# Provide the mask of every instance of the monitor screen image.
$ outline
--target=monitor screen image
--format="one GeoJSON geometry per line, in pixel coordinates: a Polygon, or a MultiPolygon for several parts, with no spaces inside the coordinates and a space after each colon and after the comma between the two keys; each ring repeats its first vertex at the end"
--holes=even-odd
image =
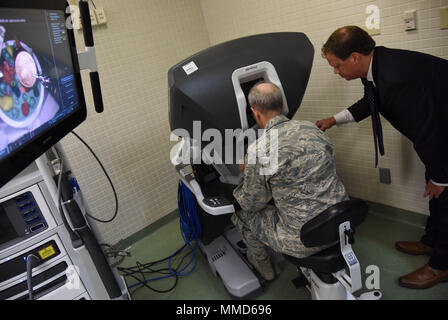
{"type": "MultiPolygon", "coordinates": [[[[73,51],[74,43],[72,31],[67,29],[67,19],[65,11],[65,4],[63,1],[61,9],[43,8],[1,8],[0,15],[0,168],[2,174],[7,161],[9,167],[13,166],[15,171],[24,169],[23,164],[28,164],[65,135],[85,119],[85,105],[80,82],[79,70],[75,70],[73,51]],[[62,125],[63,121],[70,121],[62,125]]],[[[4,183],[5,177],[0,177],[0,188],[4,183]]]]}
{"type": "Polygon", "coordinates": [[[41,132],[47,130],[60,119],[70,114],[78,105],[78,100],[73,73],[69,47],[63,43],[68,41],[65,32],[65,19],[61,12],[44,12],[37,10],[31,10],[27,12],[10,9],[2,12],[0,19],[0,42],[1,46],[0,65],[0,158],[6,156],[41,132]]]}

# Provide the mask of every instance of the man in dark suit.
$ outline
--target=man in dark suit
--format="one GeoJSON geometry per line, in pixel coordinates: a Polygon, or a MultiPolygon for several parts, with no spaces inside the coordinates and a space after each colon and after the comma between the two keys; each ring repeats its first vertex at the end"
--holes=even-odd
{"type": "Polygon", "coordinates": [[[324,131],[336,125],[354,121],[359,122],[370,116],[372,121],[375,151],[375,163],[378,164],[378,151],[384,156],[384,149],[380,114],[392,124],[396,129],[413,142],[415,150],[426,168],[426,185],[424,197],[429,197],[430,215],[427,220],[425,235],[418,242],[398,241],[395,247],[400,251],[415,255],[430,255],[429,263],[412,273],[399,278],[399,285],[410,288],[429,288],[440,282],[448,281],[448,68],[448,61],[423,53],[375,46],[375,41],[361,28],[354,26],[346,26],[335,31],[322,48],[322,53],[336,73],[347,80],[361,79],[364,86],[365,93],[363,98],[347,109],[329,118],[317,121],[316,125],[324,131]]]}

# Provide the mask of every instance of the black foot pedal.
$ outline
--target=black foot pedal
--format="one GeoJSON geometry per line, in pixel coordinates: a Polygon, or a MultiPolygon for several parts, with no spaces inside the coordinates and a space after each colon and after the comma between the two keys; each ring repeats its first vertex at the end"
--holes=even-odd
{"type": "Polygon", "coordinates": [[[309,285],[309,283],[307,279],[302,275],[299,276],[291,281],[296,289],[302,288],[308,285],[309,285]]]}
{"type": "Polygon", "coordinates": [[[241,249],[246,250],[247,248],[247,247],[243,241],[241,240],[237,242],[237,246],[241,249]]]}

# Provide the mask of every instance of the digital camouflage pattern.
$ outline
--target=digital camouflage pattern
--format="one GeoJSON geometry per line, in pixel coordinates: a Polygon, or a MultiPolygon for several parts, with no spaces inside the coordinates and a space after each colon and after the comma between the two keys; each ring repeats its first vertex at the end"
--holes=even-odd
{"type": "MultiPolygon", "coordinates": [[[[273,166],[265,161],[258,161],[254,164],[247,163],[247,158],[242,182],[234,191],[234,196],[242,208],[232,216],[232,221],[240,232],[249,249],[262,260],[268,254],[265,247],[267,245],[277,252],[301,258],[311,255],[328,247],[320,247],[306,248],[300,240],[300,231],[303,225],[332,205],[349,199],[345,187],[337,176],[333,145],[327,136],[311,122],[290,120],[282,114],[268,121],[264,135],[256,141],[266,140],[266,155],[269,156],[269,152],[278,147],[278,156],[275,161],[278,166],[271,174],[259,174],[268,166],[273,166]],[[279,136],[276,142],[271,141],[271,137],[279,136]],[[272,130],[277,130],[277,134],[272,135],[272,130]]],[[[248,153],[258,151],[262,144],[258,144],[249,149],[248,153]]]]}

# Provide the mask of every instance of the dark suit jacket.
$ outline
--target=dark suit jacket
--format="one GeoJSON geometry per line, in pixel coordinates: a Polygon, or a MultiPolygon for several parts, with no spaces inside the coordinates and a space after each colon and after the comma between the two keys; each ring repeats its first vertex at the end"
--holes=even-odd
{"type": "MultiPolygon", "coordinates": [[[[376,47],[372,64],[372,71],[376,89],[376,104],[380,114],[385,118],[399,131],[413,142],[415,150],[426,167],[429,178],[436,182],[443,183],[448,183],[448,61],[430,55],[417,52],[380,47],[376,47]]],[[[369,107],[365,95],[361,100],[351,106],[349,110],[357,122],[367,118],[370,114],[369,107]]]]}

